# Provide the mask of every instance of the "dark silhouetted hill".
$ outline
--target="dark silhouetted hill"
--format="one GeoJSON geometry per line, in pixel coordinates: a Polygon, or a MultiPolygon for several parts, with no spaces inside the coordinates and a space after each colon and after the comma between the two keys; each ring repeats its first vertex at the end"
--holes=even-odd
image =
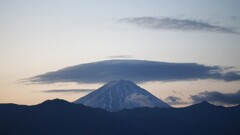
{"type": "Polygon", "coordinates": [[[10,104],[0,104],[0,134],[3,135],[161,135],[159,134],[168,135],[240,135],[240,106],[230,107],[227,108],[219,106],[215,106],[208,103],[204,102],[183,108],[139,108],[117,112],[110,112],[100,109],[92,108],[79,104],[70,103],[66,101],[58,99],[53,100],[49,100],[37,105],[29,106],[10,104]]]}

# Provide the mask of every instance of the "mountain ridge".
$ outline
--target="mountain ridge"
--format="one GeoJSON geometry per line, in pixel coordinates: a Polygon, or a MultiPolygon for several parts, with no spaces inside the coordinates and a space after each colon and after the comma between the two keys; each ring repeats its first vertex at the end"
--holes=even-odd
{"type": "Polygon", "coordinates": [[[88,107],[83,105],[71,103],[63,100],[55,99],[57,100],[51,100],[44,102],[44,108],[42,103],[38,104],[39,105],[26,106],[14,104],[0,104],[0,128],[1,126],[0,134],[9,135],[43,135],[41,134],[50,135],[54,134],[67,135],[75,135],[79,134],[90,135],[94,134],[103,135],[148,135],[157,135],[161,134],[168,135],[176,134],[193,135],[211,135],[215,134],[220,135],[239,135],[240,111],[240,106],[238,105],[234,107],[216,107],[215,105],[203,106],[205,103],[194,104],[194,107],[174,108],[155,108],[143,107],[131,109],[127,109],[117,112],[109,112],[102,109],[88,107]]]}

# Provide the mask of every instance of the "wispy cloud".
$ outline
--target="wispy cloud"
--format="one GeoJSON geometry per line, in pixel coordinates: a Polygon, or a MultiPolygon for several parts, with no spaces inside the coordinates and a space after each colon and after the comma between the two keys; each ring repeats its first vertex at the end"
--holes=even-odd
{"type": "Polygon", "coordinates": [[[164,101],[170,105],[177,105],[190,104],[188,102],[184,102],[180,97],[172,96],[168,96],[164,101]]]}
{"type": "Polygon", "coordinates": [[[51,93],[86,93],[94,91],[94,89],[55,89],[53,90],[43,90],[40,92],[51,93]]]}
{"type": "Polygon", "coordinates": [[[231,16],[231,19],[236,22],[239,23],[240,21],[240,17],[238,16],[231,16]]]}
{"type": "Polygon", "coordinates": [[[26,81],[33,83],[46,83],[44,84],[51,83],[66,82],[89,83],[104,83],[109,81],[122,79],[131,80],[138,83],[146,82],[151,81],[170,81],[189,80],[208,79],[212,79],[228,81],[236,81],[240,80],[239,72],[222,72],[224,68],[217,66],[208,66],[195,63],[171,63],[154,61],[136,60],[105,60],[107,61],[102,61],[82,64],[69,67],[55,71],[39,75],[26,79],[26,81]]]}
{"type": "Polygon", "coordinates": [[[196,95],[191,95],[190,97],[193,101],[193,102],[197,103],[199,102],[206,101],[211,102],[217,104],[222,104],[233,105],[240,104],[240,90],[235,93],[223,93],[215,91],[207,92],[209,91],[202,92],[196,95]]]}
{"type": "Polygon", "coordinates": [[[215,25],[216,24],[211,24],[211,23],[198,20],[190,19],[182,19],[167,17],[134,17],[130,18],[124,18],[117,20],[120,22],[132,23],[133,24],[147,28],[158,30],[159,29],[181,30],[184,31],[208,31],[226,33],[239,34],[235,29],[227,27],[215,25]]]}
{"type": "Polygon", "coordinates": [[[116,55],[107,57],[108,58],[132,58],[132,56],[130,55],[116,55]]]}

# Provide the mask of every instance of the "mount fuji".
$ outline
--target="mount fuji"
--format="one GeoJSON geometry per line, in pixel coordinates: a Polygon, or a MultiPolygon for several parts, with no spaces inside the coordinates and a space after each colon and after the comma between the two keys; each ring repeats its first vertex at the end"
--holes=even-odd
{"type": "Polygon", "coordinates": [[[141,107],[147,107],[154,108],[152,107],[164,108],[168,108],[172,107],[170,106],[147,91],[142,88],[138,86],[134,83],[130,81],[126,80],[119,80],[117,81],[113,81],[109,82],[103,86],[91,93],[75,101],[74,102],[74,103],[79,104],[81,104],[95,108],[101,108],[111,112],[114,112],[119,111],[125,109],[131,109],[141,107]]]}

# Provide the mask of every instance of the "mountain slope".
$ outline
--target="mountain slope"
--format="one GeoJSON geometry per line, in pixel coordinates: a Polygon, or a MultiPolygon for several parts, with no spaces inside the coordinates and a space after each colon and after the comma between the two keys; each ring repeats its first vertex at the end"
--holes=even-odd
{"type": "Polygon", "coordinates": [[[92,107],[97,108],[101,108],[110,111],[119,111],[123,109],[131,109],[139,107],[149,107],[153,108],[154,107],[165,108],[169,108],[170,106],[140,87],[133,83],[134,82],[124,80],[121,80],[117,81],[112,81],[106,84],[95,91],[75,101],[74,102],[74,103],[81,104],[92,107]]]}

